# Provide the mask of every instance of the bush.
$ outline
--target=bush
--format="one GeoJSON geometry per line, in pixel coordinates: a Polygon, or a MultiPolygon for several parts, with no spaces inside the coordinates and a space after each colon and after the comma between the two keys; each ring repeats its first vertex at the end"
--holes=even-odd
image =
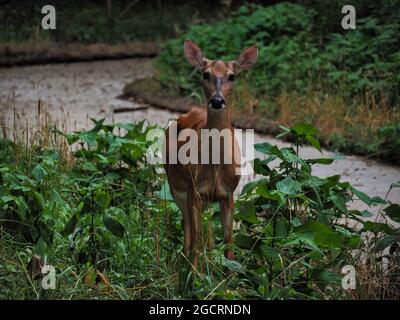
{"type": "MultiPolygon", "coordinates": [[[[158,173],[158,166],[147,164],[145,156],[150,144],[146,139],[148,131],[142,123],[106,125],[102,120],[94,121],[93,129],[65,135],[69,143],[74,146],[74,163],[70,169],[56,149],[36,145],[25,154],[19,154],[17,163],[6,157],[0,159],[0,298],[40,298],[44,299],[99,298],[129,299],[148,298],[247,299],[251,298],[270,299],[399,298],[399,231],[390,220],[385,223],[365,221],[363,217],[372,215],[369,211],[350,210],[347,205],[356,198],[370,206],[378,204],[385,207],[386,219],[400,222],[400,207],[378,197],[371,197],[359,191],[336,175],[324,178],[314,176],[311,169],[315,165],[330,165],[334,158],[302,159],[297,152],[300,145],[308,143],[320,150],[316,129],[309,125],[299,124],[290,129],[284,128],[283,134],[291,134],[294,146],[282,148],[264,142],[255,146],[266,157],[254,160],[254,170],[263,178],[251,182],[245,186],[235,204],[235,219],[240,227],[234,232],[236,261],[224,259],[224,246],[218,209],[214,206],[203,214],[205,244],[210,244],[210,235],[215,234],[216,243],[212,250],[205,249],[200,258],[203,269],[193,270],[188,260],[182,257],[182,217],[172,199],[164,175],[158,173]],[[57,269],[57,286],[56,290],[40,290],[40,273],[33,267],[35,263],[48,263],[57,269]],[[357,273],[357,290],[350,294],[341,287],[341,268],[347,264],[355,266],[357,273]],[[279,166],[270,166],[273,160],[279,160],[279,166]]],[[[15,144],[3,143],[0,147],[1,154],[8,154],[15,144]]],[[[400,184],[395,184],[390,188],[399,188],[400,184]]]]}
{"type": "Polygon", "coordinates": [[[193,70],[182,57],[183,39],[191,39],[200,45],[208,58],[234,59],[244,47],[257,43],[260,48],[260,59],[250,76],[253,93],[258,97],[279,95],[283,91],[295,91],[299,93],[306,93],[313,89],[342,95],[349,99],[355,96],[373,96],[375,100],[393,104],[398,102],[400,80],[399,75],[399,47],[395,36],[400,30],[400,23],[397,21],[387,24],[375,18],[358,19],[357,29],[339,34],[331,34],[320,40],[316,20],[316,12],[304,6],[290,3],[280,3],[270,6],[246,5],[239,8],[230,19],[211,24],[194,25],[181,37],[168,42],[158,61],[161,81],[186,94],[198,90],[198,75],[187,76],[193,70]]]}

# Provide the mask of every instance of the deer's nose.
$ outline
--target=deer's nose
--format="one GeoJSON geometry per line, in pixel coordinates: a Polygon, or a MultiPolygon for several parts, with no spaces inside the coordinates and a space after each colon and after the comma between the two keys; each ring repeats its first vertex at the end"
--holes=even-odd
{"type": "Polygon", "coordinates": [[[219,95],[215,95],[213,96],[212,96],[209,102],[209,104],[212,108],[216,109],[220,109],[224,107],[225,107],[225,100],[219,95]]]}

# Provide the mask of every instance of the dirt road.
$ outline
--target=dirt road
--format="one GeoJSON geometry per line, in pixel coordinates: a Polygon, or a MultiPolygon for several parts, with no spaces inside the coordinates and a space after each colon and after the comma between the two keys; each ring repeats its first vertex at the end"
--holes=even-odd
{"type": "MultiPolygon", "coordinates": [[[[107,121],[130,122],[145,119],[150,123],[165,126],[169,120],[178,117],[175,113],[152,108],[133,112],[127,112],[113,115],[113,108],[136,106],[131,102],[120,100],[116,98],[122,91],[125,84],[136,78],[144,78],[151,73],[151,59],[128,59],[122,60],[29,66],[10,68],[0,68],[0,109],[2,116],[11,121],[12,114],[5,114],[6,105],[22,110],[28,116],[36,112],[39,99],[51,114],[51,118],[64,124],[64,129],[70,131],[90,127],[90,117],[98,118],[106,117],[107,121]],[[10,95],[14,94],[14,98],[10,100],[10,95]]],[[[345,156],[342,160],[337,160],[330,166],[315,166],[315,174],[321,176],[340,174],[343,180],[351,182],[354,186],[372,196],[378,196],[385,197],[389,187],[394,182],[400,181],[400,168],[355,156],[345,156]]],[[[305,147],[300,150],[302,157],[309,158],[334,155],[324,150],[322,155],[311,148],[305,147]]],[[[268,136],[256,135],[255,142],[267,141],[282,146],[288,144],[268,136]]],[[[400,203],[400,192],[396,189],[389,194],[389,200],[400,203]]],[[[355,202],[352,207],[363,208],[360,203],[355,202]]],[[[252,178],[247,177],[243,179],[242,184],[252,178]]]]}

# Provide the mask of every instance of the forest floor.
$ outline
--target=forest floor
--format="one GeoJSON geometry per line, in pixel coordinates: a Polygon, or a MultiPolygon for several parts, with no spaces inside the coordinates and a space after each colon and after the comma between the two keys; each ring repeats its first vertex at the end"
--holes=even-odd
{"type": "MultiPolygon", "coordinates": [[[[166,128],[168,121],[177,118],[178,113],[158,109],[148,105],[135,111],[116,113],[112,110],[123,108],[137,108],[141,106],[131,101],[118,99],[125,85],[133,80],[148,77],[152,72],[152,59],[146,59],[142,58],[87,62],[82,62],[26,66],[0,68],[0,120],[10,127],[18,121],[22,130],[25,124],[33,126],[39,103],[41,112],[47,112],[53,122],[62,130],[67,132],[89,128],[91,124],[90,118],[101,118],[105,117],[107,122],[133,122],[146,119],[150,124],[156,124],[166,128]],[[14,120],[14,107],[18,112],[18,119],[14,120]]],[[[357,156],[349,155],[343,155],[330,166],[316,165],[314,174],[323,177],[339,174],[344,181],[348,181],[355,187],[371,196],[385,197],[391,184],[400,180],[400,168],[357,156]]],[[[331,157],[337,154],[324,150],[322,155],[310,147],[303,147],[300,151],[301,156],[307,158],[331,157]]],[[[255,143],[267,141],[280,146],[285,146],[290,144],[266,135],[255,134],[255,143]]],[[[392,191],[388,197],[389,201],[400,203],[400,193],[392,191]]],[[[358,209],[364,209],[361,203],[356,202],[351,206],[358,209]]],[[[248,176],[242,179],[241,185],[253,178],[248,176]]]]}

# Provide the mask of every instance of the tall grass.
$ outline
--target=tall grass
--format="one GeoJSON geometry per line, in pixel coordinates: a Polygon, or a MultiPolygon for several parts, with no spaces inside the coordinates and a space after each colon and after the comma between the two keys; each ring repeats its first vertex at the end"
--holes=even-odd
{"type": "MultiPolygon", "coordinates": [[[[236,261],[226,260],[223,255],[223,244],[218,209],[213,206],[203,216],[203,243],[199,269],[195,269],[183,254],[181,215],[172,200],[164,175],[146,162],[145,153],[149,144],[145,138],[148,128],[143,124],[114,124],[95,119],[90,130],[62,133],[41,104],[37,104],[36,114],[27,127],[22,115],[10,104],[11,118],[2,123],[6,135],[1,138],[0,181],[0,298],[31,299],[174,299],[178,298],[221,299],[292,299],[399,298],[398,230],[389,219],[399,220],[398,205],[388,203],[385,199],[369,197],[343,182],[336,176],[323,179],[312,175],[311,168],[314,163],[329,164],[331,159],[308,160],[299,158],[295,147],[279,149],[266,143],[255,146],[268,158],[255,160],[255,171],[266,178],[249,183],[236,201],[235,216],[236,223],[235,240],[236,261]],[[369,213],[348,209],[347,204],[356,197],[369,204],[380,204],[388,223],[366,222],[361,217],[369,213]],[[58,275],[56,290],[44,290],[41,286],[41,275],[37,267],[46,263],[54,266],[58,275]],[[357,272],[357,289],[352,291],[343,290],[340,283],[341,267],[346,264],[355,265],[357,272]],[[280,157],[281,168],[268,168],[269,159],[280,157]],[[357,228],[342,222],[358,221],[357,228]]],[[[295,135],[297,145],[305,138],[315,142],[315,129],[306,125],[296,125],[289,133],[295,135]]]]}

